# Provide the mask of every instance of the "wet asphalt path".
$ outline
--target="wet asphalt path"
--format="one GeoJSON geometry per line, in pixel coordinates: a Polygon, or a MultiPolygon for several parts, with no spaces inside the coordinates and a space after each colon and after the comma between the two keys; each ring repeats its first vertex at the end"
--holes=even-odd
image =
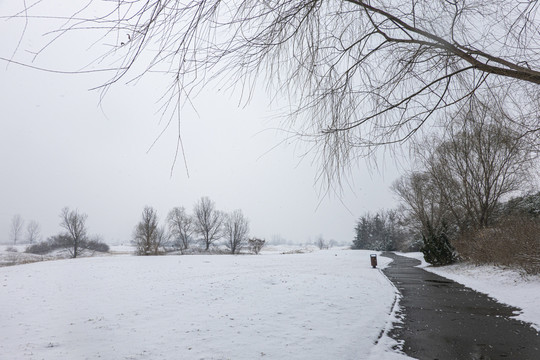
{"type": "Polygon", "coordinates": [[[386,252],[382,254],[395,260],[383,271],[399,290],[402,295],[400,302],[404,319],[402,327],[395,327],[390,334],[395,339],[404,341],[403,350],[407,355],[419,359],[457,360],[480,359],[540,360],[540,334],[527,324],[511,318],[514,312],[520,309],[501,304],[486,296],[445,278],[416,267],[420,261],[386,252]]]}

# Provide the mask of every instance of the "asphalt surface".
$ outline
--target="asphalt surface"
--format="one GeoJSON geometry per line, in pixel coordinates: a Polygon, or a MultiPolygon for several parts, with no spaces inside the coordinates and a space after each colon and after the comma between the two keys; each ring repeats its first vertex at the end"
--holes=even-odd
{"type": "Polygon", "coordinates": [[[383,272],[391,280],[401,293],[400,305],[402,310],[403,324],[395,326],[389,335],[395,339],[403,341],[403,351],[409,356],[419,359],[442,360],[491,359],[540,360],[540,334],[528,324],[510,317],[520,309],[501,304],[485,295],[445,278],[416,267],[420,261],[386,252],[382,254],[395,260],[383,272]]]}

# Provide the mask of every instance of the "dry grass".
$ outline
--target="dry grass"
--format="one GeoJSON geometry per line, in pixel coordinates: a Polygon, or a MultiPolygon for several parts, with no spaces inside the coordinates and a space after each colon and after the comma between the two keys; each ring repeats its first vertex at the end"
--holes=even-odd
{"type": "Polygon", "coordinates": [[[494,227],[474,231],[464,234],[457,240],[453,244],[461,257],[476,264],[490,264],[507,266],[519,269],[528,274],[540,274],[540,221],[537,219],[507,218],[500,222],[494,227]]]}

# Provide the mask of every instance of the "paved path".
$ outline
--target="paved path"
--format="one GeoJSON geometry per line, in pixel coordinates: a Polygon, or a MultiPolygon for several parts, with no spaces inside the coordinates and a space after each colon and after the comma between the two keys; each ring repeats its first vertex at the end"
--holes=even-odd
{"type": "Polygon", "coordinates": [[[382,254],[395,260],[383,271],[403,295],[400,304],[404,315],[403,326],[394,328],[390,335],[396,339],[404,341],[403,351],[408,355],[418,359],[458,360],[495,359],[524,360],[540,360],[540,334],[527,324],[509,317],[518,309],[501,304],[486,296],[445,278],[416,267],[420,261],[386,252],[382,254]]]}

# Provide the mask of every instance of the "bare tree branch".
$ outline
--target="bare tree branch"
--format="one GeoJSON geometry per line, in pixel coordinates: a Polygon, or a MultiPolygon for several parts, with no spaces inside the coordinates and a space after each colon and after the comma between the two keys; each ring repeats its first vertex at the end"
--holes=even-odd
{"type": "MultiPolygon", "coordinates": [[[[246,0],[168,0],[96,2],[91,0],[79,11],[66,19],[51,39],[69,32],[97,32],[99,38],[113,44],[98,61],[103,64],[107,59],[115,64],[116,73],[100,87],[104,92],[119,80],[132,81],[153,72],[170,74],[171,83],[163,97],[164,113],[180,111],[181,107],[171,104],[189,100],[210,83],[217,82],[227,89],[240,92],[240,103],[249,103],[257,83],[265,83],[271,99],[286,98],[289,104],[287,125],[298,138],[314,144],[315,157],[319,158],[328,179],[339,178],[346,167],[359,156],[368,156],[381,146],[404,143],[431,122],[444,118],[458,110],[472,97],[483,98],[494,92],[506,92],[505,107],[524,135],[537,132],[540,109],[538,105],[540,77],[540,22],[538,18],[539,1],[475,0],[446,1],[400,0],[309,0],[272,0],[257,2],[246,0]],[[98,11],[98,15],[91,15],[91,10],[98,11]]],[[[44,18],[32,4],[18,15],[30,20],[37,16],[44,18]]],[[[49,49],[47,43],[39,54],[49,49]]],[[[177,151],[182,148],[180,136],[177,151]]]]}

